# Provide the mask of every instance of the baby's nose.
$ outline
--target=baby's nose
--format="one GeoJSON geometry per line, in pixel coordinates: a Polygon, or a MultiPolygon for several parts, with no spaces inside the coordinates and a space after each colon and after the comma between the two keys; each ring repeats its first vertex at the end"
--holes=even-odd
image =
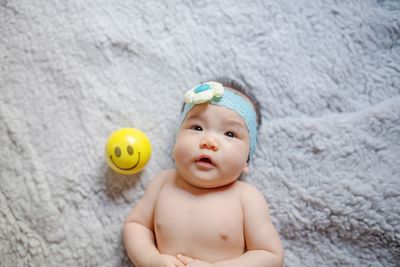
{"type": "Polygon", "coordinates": [[[213,139],[211,138],[204,138],[200,143],[200,148],[203,149],[209,149],[214,151],[218,151],[219,147],[218,143],[213,139]]]}

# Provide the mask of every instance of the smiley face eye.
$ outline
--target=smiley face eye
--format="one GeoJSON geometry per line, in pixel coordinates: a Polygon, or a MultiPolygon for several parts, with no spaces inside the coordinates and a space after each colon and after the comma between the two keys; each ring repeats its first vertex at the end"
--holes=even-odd
{"type": "Polygon", "coordinates": [[[129,155],[133,155],[133,151],[134,153],[132,146],[128,145],[127,148],[128,153],[129,155]]]}
{"type": "Polygon", "coordinates": [[[117,146],[114,150],[115,155],[118,157],[122,156],[121,155],[121,149],[118,147],[117,146]]]}

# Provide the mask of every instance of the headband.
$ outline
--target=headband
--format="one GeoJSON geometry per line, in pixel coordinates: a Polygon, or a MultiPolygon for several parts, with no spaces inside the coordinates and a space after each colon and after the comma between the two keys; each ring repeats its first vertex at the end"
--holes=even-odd
{"type": "Polygon", "coordinates": [[[256,149],[257,137],[257,124],[256,113],[252,104],[245,98],[229,90],[224,90],[224,86],[220,83],[214,82],[207,82],[196,86],[190,90],[185,95],[185,101],[186,103],[183,110],[180,124],[181,124],[190,110],[197,104],[207,103],[220,106],[225,107],[236,112],[244,119],[249,133],[250,145],[250,151],[249,156],[251,160],[256,149]]]}

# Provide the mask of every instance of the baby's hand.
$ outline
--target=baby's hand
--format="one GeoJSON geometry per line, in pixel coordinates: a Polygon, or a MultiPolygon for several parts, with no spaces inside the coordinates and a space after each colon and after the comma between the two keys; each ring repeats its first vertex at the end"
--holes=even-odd
{"type": "Polygon", "coordinates": [[[164,254],[160,254],[155,260],[153,265],[151,266],[164,267],[185,267],[185,265],[179,260],[175,257],[170,255],[164,254]]]}
{"type": "Polygon", "coordinates": [[[211,267],[214,266],[210,263],[209,263],[199,260],[194,259],[186,256],[180,255],[178,255],[177,258],[186,265],[183,266],[190,267],[211,267]]]}

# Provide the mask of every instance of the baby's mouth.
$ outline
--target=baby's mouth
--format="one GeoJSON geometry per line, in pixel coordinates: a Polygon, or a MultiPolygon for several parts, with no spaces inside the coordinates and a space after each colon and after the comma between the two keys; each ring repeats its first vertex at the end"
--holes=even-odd
{"type": "Polygon", "coordinates": [[[196,163],[198,163],[205,166],[216,166],[215,162],[214,161],[211,156],[207,155],[201,155],[196,159],[196,163]]]}

